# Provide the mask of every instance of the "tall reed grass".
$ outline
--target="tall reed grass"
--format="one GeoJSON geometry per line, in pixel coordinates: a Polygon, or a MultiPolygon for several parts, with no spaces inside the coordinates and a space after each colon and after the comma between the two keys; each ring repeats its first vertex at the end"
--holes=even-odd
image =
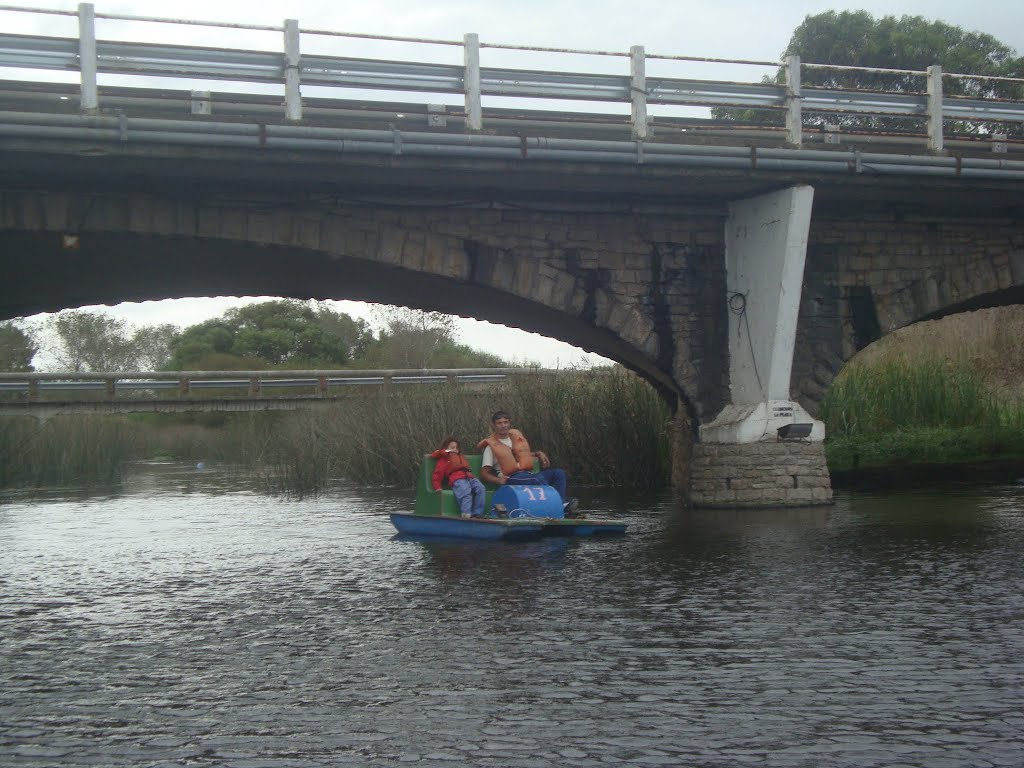
{"type": "Polygon", "coordinates": [[[670,476],[669,408],[649,385],[631,374],[619,370],[515,377],[501,387],[477,391],[462,387],[420,386],[387,394],[375,393],[316,410],[297,413],[269,428],[251,421],[239,446],[247,464],[255,468],[273,489],[298,493],[314,493],[341,476],[360,484],[413,486],[423,455],[434,449],[445,435],[456,434],[466,453],[477,453],[476,443],[491,431],[490,416],[498,408],[511,412],[514,425],[525,432],[533,447],[545,450],[555,464],[568,472],[572,483],[650,489],[664,487],[670,476]]]}
{"type": "Polygon", "coordinates": [[[471,386],[395,386],[390,392],[368,391],[309,410],[226,415],[57,418],[40,430],[32,420],[0,420],[0,487],[21,486],[114,484],[120,480],[130,459],[150,458],[215,461],[246,466],[264,490],[302,495],[316,493],[341,478],[365,485],[413,485],[424,454],[434,449],[445,435],[456,434],[467,453],[477,453],[476,443],[491,431],[490,416],[498,408],[511,412],[514,425],[524,431],[535,448],[545,450],[554,463],[567,471],[573,484],[653,489],[667,485],[670,475],[670,414],[667,406],[648,383],[620,369],[517,376],[500,386],[474,390],[471,386]]]}
{"type": "Polygon", "coordinates": [[[1008,456],[1024,456],[1024,402],[995,393],[968,362],[918,354],[912,357],[898,355],[851,364],[833,383],[823,403],[822,416],[826,424],[829,466],[833,471],[888,464],[969,462],[1008,456]]]}
{"type": "Polygon", "coordinates": [[[123,479],[128,462],[143,452],[144,436],[132,428],[127,419],[116,417],[63,417],[38,425],[33,419],[23,418],[0,419],[0,487],[39,487],[50,486],[83,487],[114,486],[123,479]]]}
{"type": "Polygon", "coordinates": [[[965,427],[997,423],[1002,412],[980,378],[965,366],[935,358],[910,359],[898,358],[868,366],[854,366],[836,379],[825,397],[822,413],[830,434],[857,434],[887,432],[900,429],[924,427],[965,427]]]}

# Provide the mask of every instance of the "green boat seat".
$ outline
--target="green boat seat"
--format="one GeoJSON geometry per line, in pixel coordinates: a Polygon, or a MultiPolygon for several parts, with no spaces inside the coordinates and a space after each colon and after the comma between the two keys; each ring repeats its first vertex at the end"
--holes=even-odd
{"type": "MultiPolygon", "coordinates": [[[[428,454],[423,457],[417,484],[415,510],[415,514],[431,515],[460,516],[460,511],[451,489],[445,488],[439,493],[434,491],[432,483],[433,472],[437,461],[428,454]]],[[[489,509],[493,492],[499,486],[483,481],[481,474],[482,454],[464,454],[474,475],[484,483],[487,493],[485,509],[489,509]]],[[[535,458],[534,463],[534,470],[539,469],[539,464],[535,458]]]]}

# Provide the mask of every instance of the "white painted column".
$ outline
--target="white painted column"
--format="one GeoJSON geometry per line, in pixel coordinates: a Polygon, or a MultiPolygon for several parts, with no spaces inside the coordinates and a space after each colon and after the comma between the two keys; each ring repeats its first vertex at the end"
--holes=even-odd
{"type": "Polygon", "coordinates": [[[746,443],[778,439],[778,428],[791,423],[812,424],[811,440],[824,440],[824,425],[810,417],[804,409],[790,399],[790,382],[814,189],[804,184],[731,204],[726,229],[727,298],[729,307],[730,402],[713,422],[701,427],[702,442],[746,443]]]}

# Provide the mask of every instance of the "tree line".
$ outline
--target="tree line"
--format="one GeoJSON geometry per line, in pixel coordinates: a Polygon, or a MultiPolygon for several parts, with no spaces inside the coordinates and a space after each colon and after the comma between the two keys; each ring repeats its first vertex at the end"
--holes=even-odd
{"type": "MultiPolygon", "coordinates": [[[[794,31],[781,57],[799,56],[802,62],[922,72],[931,65],[941,65],[943,72],[1015,79],[1024,78],[1024,56],[990,34],[965,30],[958,26],[917,16],[885,16],[878,18],[863,10],[809,14],[794,31]]],[[[876,91],[921,93],[926,89],[923,77],[917,74],[804,68],[801,73],[802,86],[876,91]]],[[[980,78],[946,78],[943,85],[944,95],[978,98],[1024,99],[1024,83],[980,78]]],[[[805,115],[806,122],[839,124],[845,129],[882,129],[895,131],[920,129],[919,118],[821,115],[805,115]]],[[[782,111],[717,108],[712,110],[713,117],[728,122],[781,124],[784,118],[782,111]]],[[[969,123],[956,121],[951,127],[951,131],[965,133],[1001,133],[1018,137],[1024,134],[1024,127],[1017,123],[969,123]]],[[[773,77],[765,76],[764,83],[785,83],[785,72],[781,68],[773,77]]]]}
{"type": "Polygon", "coordinates": [[[380,328],[376,333],[367,321],[336,311],[324,302],[307,302],[286,299],[258,303],[230,309],[218,317],[181,329],[171,324],[135,326],[102,311],[75,310],[55,314],[36,327],[23,320],[0,322],[0,371],[31,372],[40,359],[47,370],[64,371],[197,370],[328,369],[503,367],[508,363],[495,355],[459,344],[452,315],[395,307],[378,307],[380,328]]]}

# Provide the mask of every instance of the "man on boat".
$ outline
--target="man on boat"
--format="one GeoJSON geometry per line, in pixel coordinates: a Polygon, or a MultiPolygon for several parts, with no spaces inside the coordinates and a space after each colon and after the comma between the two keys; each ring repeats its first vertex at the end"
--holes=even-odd
{"type": "Polygon", "coordinates": [[[542,451],[532,451],[526,437],[518,430],[512,428],[510,415],[501,409],[492,415],[493,433],[479,442],[476,448],[483,451],[482,459],[481,476],[485,481],[500,485],[508,484],[521,485],[542,483],[555,489],[564,501],[565,517],[577,517],[578,499],[567,497],[567,477],[562,469],[552,467],[548,456],[542,451]],[[541,468],[540,472],[533,472],[534,456],[539,460],[541,468]]]}

